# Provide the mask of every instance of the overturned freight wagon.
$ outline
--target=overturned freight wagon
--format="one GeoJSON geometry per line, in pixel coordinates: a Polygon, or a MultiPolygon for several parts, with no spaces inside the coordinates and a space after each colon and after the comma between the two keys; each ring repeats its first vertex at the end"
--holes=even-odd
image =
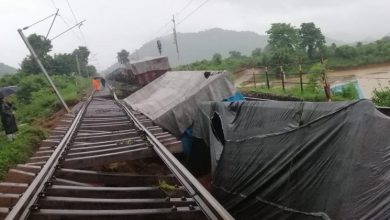
{"type": "Polygon", "coordinates": [[[325,103],[291,102],[265,101],[259,102],[224,103],[216,102],[202,104],[194,125],[194,136],[202,138],[209,144],[214,167],[213,187],[215,196],[236,219],[300,219],[304,220],[319,219],[390,219],[390,118],[379,112],[368,99],[354,102],[325,103]]]}
{"type": "Polygon", "coordinates": [[[158,57],[151,57],[145,58],[141,60],[133,61],[127,64],[116,63],[111,66],[105,71],[103,72],[108,80],[129,84],[135,84],[133,85],[143,86],[151,82],[165,73],[171,69],[169,63],[168,57],[164,56],[160,56],[158,57]]]}
{"type": "Polygon", "coordinates": [[[133,61],[130,65],[132,73],[138,85],[143,86],[151,82],[165,73],[170,70],[170,66],[169,64],[168,57],[164,56],[159,56],[161,57],[153,57],[145,58],[141,60],[133,61]]]}
{"type": "Polygon", "coordinates": [[[227,77],[227,73],[223,72],[186,71],[170,71],[123,100],[134,109],[142,113],[159,125],[166,129],[177,137],[181,136],[185,130],[193,124],[195,114],[201,102],[206,101],[220,101],[233,95],[236,93],[236,89],[227,77]]]}

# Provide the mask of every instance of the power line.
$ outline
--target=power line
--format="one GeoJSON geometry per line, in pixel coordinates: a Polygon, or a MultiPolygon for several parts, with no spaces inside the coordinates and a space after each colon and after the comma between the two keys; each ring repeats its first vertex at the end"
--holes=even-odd
{"type": "MultiPolygon", "coordinates": [[[[78,23],[78,20],[70,3],[69,0],[66,0],[68,6],[71,12],[76,23],[78,23]]],[[[87,46],[87,42],[83,32],[81,28],[81,24],[79,27],[80,34],[82,38],[82,39],[84,42],[84,46],[88,47],[87,46]]]]}
{"type": "Polygon", "coordinates": [[[53,20],[47,33],[45,39],[47,39],[50,32],[53,26],[59,11],[59,9],[57,9],[57,11],[53,20]]]}
{"type": "MultiPolygon", "coordinates": [[[[81,38],[80,37],[81,34],[79,35],[75,33],[73,29],[72,28],[72,32],[79,41],[82,44],[86,45],[86,40],[81,38]],[[84,42],[83,44],[83,39],[84,41],[84,42]]],[[[69,24],[65,19],[66,18],[60,15],[62,14],[58,14],[58,15],[63,22],[66,26],[66,27],[70,28],[71,26],[69,24]]],[[[53,6],[56,10],[58,9],[57,5],[56,5],[54,0],[51,0],[51,2],[53,5],[53,6]]]]}
{"type": "MultiPolygon", "coordinates": [[[[58,15],[64,23],[68,28],[71,28],[71,27],[66,21],[63,16],[61,16],[60,14],[58,15]]],[[[82,40],[79,35],[76,34],[72,28],[72,31],[72,32],[80,42],[82,44],[83,43],[82,40]]]]}
{"type": "Polygon", "coordinates": [[[79,30],[81,35],[84,42],[85,47],[89,47],[87,45],[87,42],[84,34],[81,28],[79,26],[79,30]]]}
{"type": "Polygon", "coordinates": [[[154,37],[156,35],[160,32],[166,27],[170,24],[171,24],[171,21],[170,20],[162,26],[155,32],[150,36],[154,37]]]}
{"type": "Polygon", "coordinates": [[[209,0],[206,0],[202,3],[196,8],[186,16],[180,21],[177,23],[177,26],[184,22],[184,21],[197,11],[206,4],[209,0]]]}
{"type": "MultiPolygon", "coordinates": [[[[172,21],[170,20],[163,25],[155,32],[151,35],[152,37],[150,38],[153,38],[159,33],[162,31],[171,24],[172,21]]],[[[178,17],[184,10],[188,8],[194,0],[190,0],[181,10],[178,11],[180,12],[175,13],[176,17],[178,17]]],[[[166,31],[163,34],[169,33],[171,30],[170,26],[167,31],[166,29],[166,31]]]]}
{"type": "Polygon", "coordinates": [[[51,0],[52,3],[55,9],[59,9],[58,8],[55,3],[54,0],[51,0]]]}
{"type": "Polygon", "coordinates": [[[69,28],[56,36],[51,39],[51,41],[52,41],[62,35],[74,28],[74,27],[81,26],[84,21],[85,23],[85,20],[82,21],[69,28]]]}
{"type": "MultiPolygon", "coordinates": [[[[176,26],[177,26],[182,23],[197,11],[206,4],[209,0],[205,0],[205,1],[201,3],[201,4],[188,14],[182,19],[177,23],[176,22],[176,26]]],[[[155,32],[151,35],[151,40],[159,36],[155,36],[159,33],[167,27],[168,27],[169,24],[171,24],[172,20],[170,20],[163,25],[155,32]]],[[[183,8],[176,13],[176,16],[180,15],[186,9],[191,5],[194,0],[190,0],[183,8]]],[[[169,27],[163,34],[163,35],[170,32],[172,29],[169,27]]],[[[177,42],[177,39],[176,40],[177,42]]]]}
{"type": "Polygon", "coordinates": [[[66,1],[71,12],[76,23],[78,22],[78,21],[72,8],[69,2],[69,0],[66,0],[66,1]]]}
{"type": "Polygon", "coordinates": [[[42,19],[30,25],[23,28],[23,30],[25,30],[33,26],[46,20],[57,14],[58,13],[55,13],[42,19]]]}
{"type": "MultiPolygon", "coordinates": [[[[188,18],[192,15],[198,10],[206,4],[209,0],[205,0],[205,1],[201,3],[201,4],[188,14],[181,20],[177,23],[176,22],[176,26],[177,26],[182,23],[188,18]]],[[[167,22],[164,26],[160,28],[158,32],[154,32],[156,33],[153,35],[155,35],[160,32],[163,28],[168,26],[171,22],[170,20],[169,22],[167,22]]],[[[193,0],[192,0],[184,7],[183,7],[181,11],[184,11],[185,8],[188,7],[193,0]]],[[[164,34],[166,34],[170,32],[171,30],[171,28],[170,28],[163,33],[164,34]]],[[[179,14],[178,12],[177,14],[179,14]]]]}
{"type": "Polygon", "coordinates": [[[176,12],[176,17],[178,17],[191,3],[195,0],[190,0],[177,14],[176,12]]]}

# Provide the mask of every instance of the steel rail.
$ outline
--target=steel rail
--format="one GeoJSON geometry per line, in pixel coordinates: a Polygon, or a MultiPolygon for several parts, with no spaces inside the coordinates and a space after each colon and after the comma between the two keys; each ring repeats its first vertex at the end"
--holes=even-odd
{"type": "MultiPolygon", "coordinates": [[[[51,209],[47,198],[60,198],[64,195],[82,195],[86,198],[69,197],[69,202],[76,201],[81,204],[86,201],[91,202],[96,198],[89,198],[89,196],[100,198],[102,191],[110,194],[102,199],[112,207],[116,206],[113,202],[124,195],[134,195],[146,193],[151,195],[156,193],[156,186],[126,186],[112,188],[104,186],[98,187],[87,183],[75,182],[66,179],[67,171],[73,171],[62,167],[72,168],[83,167],[87,164],[90,165],[100,160],[108,162],[120,159],[128,159],[128,154],[137,154],[139,146],[144,149],[141,154],[152,154],[159,157],[173,174],[172,176],[177,184],[181,183],[180,189],[185,197],[197,203],[198,207],[190,205],[181,211],[186,212],[197,212],[201,210],[204,216],[210,219],[234,219],[197,180],[172,154],[164,144],[160,142],[159,137],[154,135],[156,131],[155,126],[149,127],[140,119],[122,102],[118,100],[114,91],[109,87],[113,101],[123,116],[121,120],[125,120],[134,127],[120,135],[139,134],[135,137],[141,142],[112,148],[106,145],[113,141],[108,141],[103,148],[90,148],[81,150],[73,147],[75,141],[97,136],[93,132],[89,136],[82,133],[84,119],[91,120],[97,119],[88,119],[89,109],[95,109],[94,98],[94,92],[84,103],[75,117],[69,121],[70,125],[62,138],[58,140],[56,149],[51,150],[52,154],[48,156],[46,162],[40,161],[38,156],[31,162],[38,161],[43,166],[32,181],[15,205],[10,209],[6,219],[27,219],[34,216],[39,218],[43,216],[50,218],[51,215],[72,215],[80,217],[92,214],[85,210],[74,209],[61,211],[62,206],[58,201],[51,209]],[[70,182],[74,185],[58,185],[60,181],[70,182]],[[89,162],[84,162],[85,157],[89,160],[89,162]],[[115,154],[114,158],[109,157],[115,154]],[[101,158],[96,160],[92,158],[101,158]],[[106,200],[111,198],[115,200],[106,200]]],[[[122,215],[135,215],[139,212],[145,213],[147,210],[131,210],[115,211],[108,209],[101,212],[122,215]]],[[[101,174],[90,171],[80,171],[79,175],[89,182],[91,177],[97,178],[101,174]]],[[[157,205],[155,211],[162,212],[166,206],[157,205]]],[[[183,208],[173,206],[174,212],[183,208]]],[[[103,181],[113,182],[112,178],[103,181]]],[[[142,203],[134,207],[143,207],[142,203]]],[[[105,122],[106,118],[97,120],[105,122]]],[[[94,213],[98,216],[103,217],[98,213],[94,213]]],[[[104,134],[97,134],[104,137],[104,134]]]]}
{"type": "Polygon", "coordinates": [[[6,217],[5,220],[23,219],[27,219],[27,218],[34,207],[34,204],[37,200],[41,194],[44,188],[52,184],[50,180],[52,177],[60,162],[62,154],[66,149],[72,138],[78,128],[80,122],[85,113],[87,108],[93,97],[94,93],[91,94],[91,95],[81,108],[75,118],[74,118],[70,127],[50,157],[32,182],[6,217]]]}
{"type": "Polygon", "coordinates": [[[201,208],[206,215],[210,219],[234,219],[230,214],[199,182],[172,154],[151,132],[147,129],[127,107],[127,106],[119,101],[116,96],[111,87],[109,87],[113,95],[115,100],[122,108],[134,123],[135,126],[143,132],[144,132],[148,140],[157,154],[167,166],[175,175],[178,179],[185,187],[193,198],[201,208]]]}

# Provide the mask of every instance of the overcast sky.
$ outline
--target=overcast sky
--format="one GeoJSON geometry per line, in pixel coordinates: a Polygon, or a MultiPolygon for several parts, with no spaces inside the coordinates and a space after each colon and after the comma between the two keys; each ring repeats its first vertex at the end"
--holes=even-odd
{"type": "MultiPolygon", "coordinates": [[[[61,53],[70,52],[80,45],[87,45],[91,52],[91,62],[100,70],[105,69],[116,61],[116,53],[122,49],[133,51],[148,41],[162,35],[170,34],[171,25],[170,21],[172,14],[177,14],[176,20],[180,23],[177,28],[178,32],[195,32],[215,27],[233,30],[253,31],[263,35],[269,28],[271,23],[286,22],[298,26],[303,22],[314,22],[326,36],[342,41],[351,42],[379,38],[390,33],[390,0],[325,0],[321,1],[309,0],[209,0],[193,14],[186,17],[206,0],[68,0],[77,19],[74,18],[66,0],[0,0],[0,61],[17,68],[28,52],[17,32],[17,29],[31,24],[55,12],[56,8],[60,9],[59,14],[61,15],[56,21],[49,37],[53,37],[66,29],[67,25],[72,26],[78,21],[87,20],[81,28],[82,33],[77,29],[68,33],[53,41],[53,53],[61,53]]],[[[25,31],[26,35],[36,32],[45,36],[51,23],[50,19],[25,31]]]]}

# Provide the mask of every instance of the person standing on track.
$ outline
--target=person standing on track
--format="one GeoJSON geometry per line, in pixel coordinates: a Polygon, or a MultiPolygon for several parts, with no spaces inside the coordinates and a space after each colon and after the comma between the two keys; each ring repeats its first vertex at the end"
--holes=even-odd
{"type": "Polygon", "coordinates": [[[100,80],[96,78],[95,77],[92,81],[95,91],[98,91],[96,92],[100,91],[100,80]]]}
{"type": "Polygon", "coordinates": [[[0,97],[0,109],[1,121],[4,129],[7,136],[8,140],[12,140],[15,139],[16,135],[17,134],[15,134],[18,130],[15,117],[12,111],[13,107],[11,103],[4,101],[4,98],[0,97]]]}

